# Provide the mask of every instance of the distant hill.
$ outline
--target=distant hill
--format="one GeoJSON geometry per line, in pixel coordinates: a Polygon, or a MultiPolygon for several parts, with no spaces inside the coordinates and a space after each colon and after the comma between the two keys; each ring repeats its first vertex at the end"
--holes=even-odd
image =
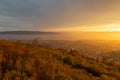
{"type": "Polygon", "coordinates": [[[0,32],[0,35],[47,35],[56,34],[60,34],[57,32],[49,32],[37,31],[2,31],[4,32],[0,32]]]}

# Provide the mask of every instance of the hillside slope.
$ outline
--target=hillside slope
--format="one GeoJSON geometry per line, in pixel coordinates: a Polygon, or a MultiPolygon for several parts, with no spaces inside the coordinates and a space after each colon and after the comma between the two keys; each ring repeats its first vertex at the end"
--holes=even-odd
{"type": "Polygon", "coordinates": [[[78,52],[74,50],[69,50],[69,51],[62,49],[54,49],[48,48],[38,45],[35,43],[31,43],[27,44],[23,43],[20,41],[13,42],[4,40],[0,40],[0,80],[119,80],[120,76],[120,66],[111,66],[101,62],[98,62],[94,60],[87,58],[84,56],[83,56],[78,52]]]}

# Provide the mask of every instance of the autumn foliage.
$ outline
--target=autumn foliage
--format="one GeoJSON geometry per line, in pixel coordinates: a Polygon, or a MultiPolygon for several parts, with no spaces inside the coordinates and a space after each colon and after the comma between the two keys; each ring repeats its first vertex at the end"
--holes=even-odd
{"type": "Polygon", "coordinates": [[[82,54],[78,52],[73,50],[74,51],[69,51],[62,49],[53,49],[44,47],[37,44],[29,43],[24,43],[20,41],[14,41],[0,40],[0,80],[119,80],[120,76],[120,67],[118,66],[111,66],[107,64],[100,62],[95,61],[91,59],[89,59],[81,55],[82,54]]]}

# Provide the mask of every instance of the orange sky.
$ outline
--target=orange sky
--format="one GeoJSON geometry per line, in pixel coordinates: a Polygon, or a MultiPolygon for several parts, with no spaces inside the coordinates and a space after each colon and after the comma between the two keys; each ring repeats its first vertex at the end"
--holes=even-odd
{"type": "MultiPolygon", "coordinates": [[[[88,39],[119,39],[120,35],[119,33],[114,33],[116,32],[120,32],[120,0],[23,0],[25,1],[17,0],[0,0],[0,31],[13,31],[17,30],[18,32],[19,30],[26,31],[47,31],[66,32],[74,32],[78,33],[73,36],[75,37],[76,36],[80,38],[80,37],[88,39]],[[82,33],[83,31],[84,33],[84,34],[82,33]],[[79,35],[76,35],[78,34],[79,32],[79,35]]],[[[71,36],[69,35],[68,35],[69,37],[71,36]]]]}
{"type": "Polygon", "coordinates": [[[120,0],[23,0],[25,1],[17,0],[0,0],[0,31],[17,30],[24,30],[45,31],[49,31],[47,30],[54,31],[119,31],[118,28],[119,28],[120,20],[120,0]]]}
{"type": "Polygon", "coordinates": [[[47,31],[54,31],[59,32],[57,31],[62,32],[119,32],[120,30],[120,24],[106,24],[106,25],[92,26],[87,26],[75,27],[61,28],[47,29],[47,31]]]}

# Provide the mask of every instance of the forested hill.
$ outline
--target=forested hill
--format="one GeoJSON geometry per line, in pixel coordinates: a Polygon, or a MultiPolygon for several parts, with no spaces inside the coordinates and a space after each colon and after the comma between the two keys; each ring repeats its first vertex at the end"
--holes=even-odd
{"type": "Polygon", "coordinates": [[[119,80],[120,76],[120,66],[118,65],[109,64],[106,62],[101,61],[97,61],[93,59],[88,58],[84,56],[80,53],[75,50],[54,49],[53,49],[42,46],[39,45],[33,42],[33,43],[26,44],[19,41],[13,42],[5,40],[0,40],[0,80],[119,80]]]}

